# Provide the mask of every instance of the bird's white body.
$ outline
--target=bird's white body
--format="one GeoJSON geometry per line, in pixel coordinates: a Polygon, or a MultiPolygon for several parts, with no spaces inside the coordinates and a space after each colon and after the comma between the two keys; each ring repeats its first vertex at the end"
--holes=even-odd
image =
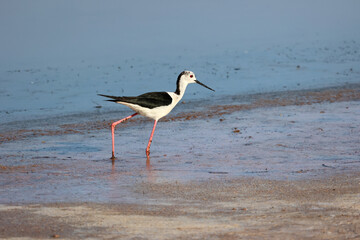
{"type": "Polygon", "coordinates": [[[123,102],[117,102],[120,104],[127,106],[133,110],[141,115],[152,119],[157,121],[161,118],[165,116],[174,108],[184,95],[185,89],[181,92],[183,93],[179,95],[173,92],[167,92],[165,93],[169,94],[172,99],[172,101],[170,105],[161,106],[150,109],[151,108],[142,107],[136,104],[134,104],[123,102]]]}

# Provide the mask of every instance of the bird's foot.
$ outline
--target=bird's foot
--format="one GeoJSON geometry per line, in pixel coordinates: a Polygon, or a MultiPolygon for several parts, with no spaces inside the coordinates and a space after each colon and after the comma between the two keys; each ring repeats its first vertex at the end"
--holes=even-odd
{"type": "Polygon", "coordinates": [[[110,158],[113,162],[116,158],[115,156],[114,153],[112,153],[112,157],[110,158]]]}

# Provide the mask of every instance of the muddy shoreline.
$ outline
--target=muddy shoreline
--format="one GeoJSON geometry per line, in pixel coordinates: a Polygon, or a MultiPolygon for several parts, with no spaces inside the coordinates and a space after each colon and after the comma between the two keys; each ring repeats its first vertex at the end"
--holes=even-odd
{"type": "MultiPolygon", "coordinates": [[[[230,96],[216,100],[222,105],[209,105],[205,106],[200,102],[193,103],[191,108],[199,109],[201,105],[201,110],[192,110],[188,108],[182,108],[182,112],[175,114],[171,114],[161,119],[162,122],[175,121],[184,121],[196,119],[203,119],[216,118],[239,111],[244,111],[259,108],[265,108],[281,106],[289,106],[293,105],[298,106],[329,102],[355,101],[360,100],[360,84],[350,84],[343,86],[317,89],[313,90],[287,91],[270,93],[254,94],[246,96],[230,96]]],[[[47,120],[45,125],[36,126],[36,122],[41,122],[44,120],[37,120],[31,121],[35,125],[35,129],[30,127],[22,128],[22,122],[16,123],[16,129],[10,131],[2,130],[0,133],[0,144],[11,141],[32,137],[61,135],[66,134],[76,134],[104,129],[108,129],[112,123],[118,119],[109,119],[98,121],[94,120],[90,122],[86,120],[89,117],[85,115],[77,115],[73,116],[81,123],[57,123],[57,119],[47,120]],[[55,122],[46,128],[47,122],[55,122]]],[[[138,124],[144,122],[151,121],[145,118],[136,118],[128,121],[126,124],[138,124]]],[[[110,113],[106,112],[98,112],[97,115],[102,116],[106,115],[113,116],[115,113],[110,113]]],[[[71,117],[67,120],[72,122],[71,117]]],[[[186,102],[180,105],[186,105],[186,102]]],[[[178,105],[177,109],[181,108],[178,105]]],[[[66,121],[66,118],[61,121],[66,121]]]]}

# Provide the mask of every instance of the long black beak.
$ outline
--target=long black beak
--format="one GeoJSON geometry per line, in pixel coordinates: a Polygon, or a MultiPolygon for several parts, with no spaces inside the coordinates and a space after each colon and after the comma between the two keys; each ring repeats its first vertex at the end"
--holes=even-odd
{"type": "Polygon", "coordinates": [[[215,92],[215,90],[213,90],[213,89],[209,87],[197,80],[195,80],[196,83],[204,87],[209,89],[210,90],[214,91],[215,92]]]}

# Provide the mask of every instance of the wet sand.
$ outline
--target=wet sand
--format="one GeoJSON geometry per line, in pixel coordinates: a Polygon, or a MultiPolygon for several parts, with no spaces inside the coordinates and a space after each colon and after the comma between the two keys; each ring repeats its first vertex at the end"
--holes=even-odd
{"type": "MultiPolygon", "coordinates": [[[[3,130],[0,147],[0,238],[48,238],[77,239],[82,238],[105,239],[257,239],[360,239],[360,137],[360,92],[357,86],[339,88],[247,96],[246,101],[241,97],[233,97],[231,102],[224,100],[221,105],[213,105],[205,109],[204,103],[183,104],[180,111],[160,122],[153,142],[150,161],[146,161],[144,150],[152,123],[142,118],[135,119],[117,128],[116,143],[117,160],[113,163],[109,160],[111,145],[108,126],[110,120],[103,121],[91,116],[68,118],[76,119],[77,123],[60,119],[49,125],[38,126],[36,122],[18,129],[17,136],[3,130]]],[[[117,113],[104,113],[104,115],[112,117],[117,113]]]]}
{"type": "Polygon", "coordinates": [[[116,239],[120,238],[127,239],[359,239],[360,235],[360,174],[354,174],[334,176],[318,180],[284,181],[279,181],[250,178],[227,180],[216,180],[204,182],[154,184],[150,183],[139,184],[134,191],[143,194],[144,198],[151,198],[156,200],[157,204],[138,204],[65,203],[13,205],[0,205],[0,233],[3,238],[19,237],[40,238],[52,238],[77,239],[81,238],[116,239]]]}

